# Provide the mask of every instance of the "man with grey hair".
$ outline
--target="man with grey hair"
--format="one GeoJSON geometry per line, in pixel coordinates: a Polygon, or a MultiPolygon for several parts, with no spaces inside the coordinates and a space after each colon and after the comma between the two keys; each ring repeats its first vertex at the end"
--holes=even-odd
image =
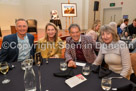
{"type": "Polygon", "coordinates": [[[68,67],[76,67],[76,65],[75,61],[79,61],[84,62],[93,63],[96,58],[96,56],[94,50],[96,46],[94,45],[96,45],[92,38],[88,36],[82,35],[81,36],[80,30],[81,32],[79,25],[75,24],[71,24],[69,28],[70,38],[69,36],[66,40],[66,50],[65,54],[66,62],[68,62],[68,67]]]}
{"type": "Polygon", "coordinates": [[[30,34],[27,34],[28,25],[27,24],[26,20],[22,19],[18,19],[17,21],[16,19],[16,27],[15,27],[17,31],[17,33],[16,34],[12,34],[10,35],[4,36],[2,44],[2,46],[0,54],[0,61],[5,61],[9,62],[22,61],[28,58],[32,55],[33,57],[34,53],[34,46],[33,48],[34,40],[34,36],[30,34]]]}

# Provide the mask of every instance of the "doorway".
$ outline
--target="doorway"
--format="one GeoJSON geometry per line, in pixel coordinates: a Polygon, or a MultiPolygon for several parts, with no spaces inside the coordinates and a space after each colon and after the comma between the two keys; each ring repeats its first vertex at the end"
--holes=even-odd
{"type": "Polygon", "coordinates": [[[122,20],[122,8],[120,7],[118,8],[108,8],[104,9],[103,14],[103,24],[109,24],[110,22],[114,22],[118,23],[121,18],[122,20]]]}

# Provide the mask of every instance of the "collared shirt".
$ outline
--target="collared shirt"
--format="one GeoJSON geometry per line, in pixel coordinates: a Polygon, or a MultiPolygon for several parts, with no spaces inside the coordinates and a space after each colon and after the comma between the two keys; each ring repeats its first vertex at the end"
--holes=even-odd
{"type": "Polygon", "coordinates": [[[17,34],[18,44],[19,53],[18,56],[18,61],[23,61],[28,58],[30,58],[30,52],[31,48],[29,42],[27,34],[24,38],[24,40],[20,39],[18,35],[17,34]]]}
{"type": "Polygon", "coordinates": [[[76,60],[84,61],[85,63],[86,60],[83,53],[81,43],[82,42],[81,39],[81,34],[78,42],[75,42],[73,39],[75,46],[75,50],[76,56],[76,60]]]}
{"type": "Polygon", "coordinates": [[[75,46],[76,59],[80,61],[86,62],[86,60],[84,56],[81,44],[81,42],[77,42],[79,43],[75,43],[76,48],[75,46]]]}

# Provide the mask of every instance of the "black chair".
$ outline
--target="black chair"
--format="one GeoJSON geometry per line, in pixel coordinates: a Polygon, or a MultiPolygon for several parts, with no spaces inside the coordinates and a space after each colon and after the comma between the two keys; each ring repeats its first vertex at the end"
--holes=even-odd
{"type": "Polygon", "coordinates": [[[29,19],[27,20],[28,26],[28,32],[36,32],[37,34],[37,20],[33,19],[29,19]]]}
{"type": "Polygon", "coordinates": [[[59,26],[59,27],[62,31],[62,27],[60,19],[55,20],[51,19],[50,22],[56,24],[54,25],[59,26]]]}
{"type": "Polygon", "coordinates": [[[2,37],[1,27],[0,30],[0,37],[2,37]]]}

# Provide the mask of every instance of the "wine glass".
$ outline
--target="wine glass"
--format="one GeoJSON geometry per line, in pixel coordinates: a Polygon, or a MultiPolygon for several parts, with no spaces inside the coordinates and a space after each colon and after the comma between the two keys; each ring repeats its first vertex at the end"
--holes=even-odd
{"type": "Polygon", "coordinates": [[[41,52],[37,52],[35,56],[35,63],[38,67],[38,71],[39,79],[39,91],[41,91],[41,78],[40,67],[42,63],[42,61],[43,61],[41,56],[41,52]]]}
{"type": "Polygon", "coordinates": [[[102,77],[101,86],[103,90],[108,91],[111,89],[111,85],[112,83],[111,78],[105,77],[103,79],[102,77]]]}
{"type": "Polygon", "coordinates": [[[42,60],[41,56],[37,56],[36,61],[35,59],[35,64],[38,66],[40,66],[42,62],[42,60]]]}
{"type": "Polygon", "coordinates": [[[49,51],[47,54],[46,60],[46,64],[50,63],[48,61],[48,59],[50,55],[50,53],[53,51],[49,51]]]}
{"type": "Polygon", "coordinates": [[[10,81],[11,80],[6,78],[6,74],[9,70],[9,66],[7,62],[1,62],[0,65],[0,71],[3,75],[4,73],[4,81],[3,79],[2,84],[6,84],[10,82],[10,81]]]}

